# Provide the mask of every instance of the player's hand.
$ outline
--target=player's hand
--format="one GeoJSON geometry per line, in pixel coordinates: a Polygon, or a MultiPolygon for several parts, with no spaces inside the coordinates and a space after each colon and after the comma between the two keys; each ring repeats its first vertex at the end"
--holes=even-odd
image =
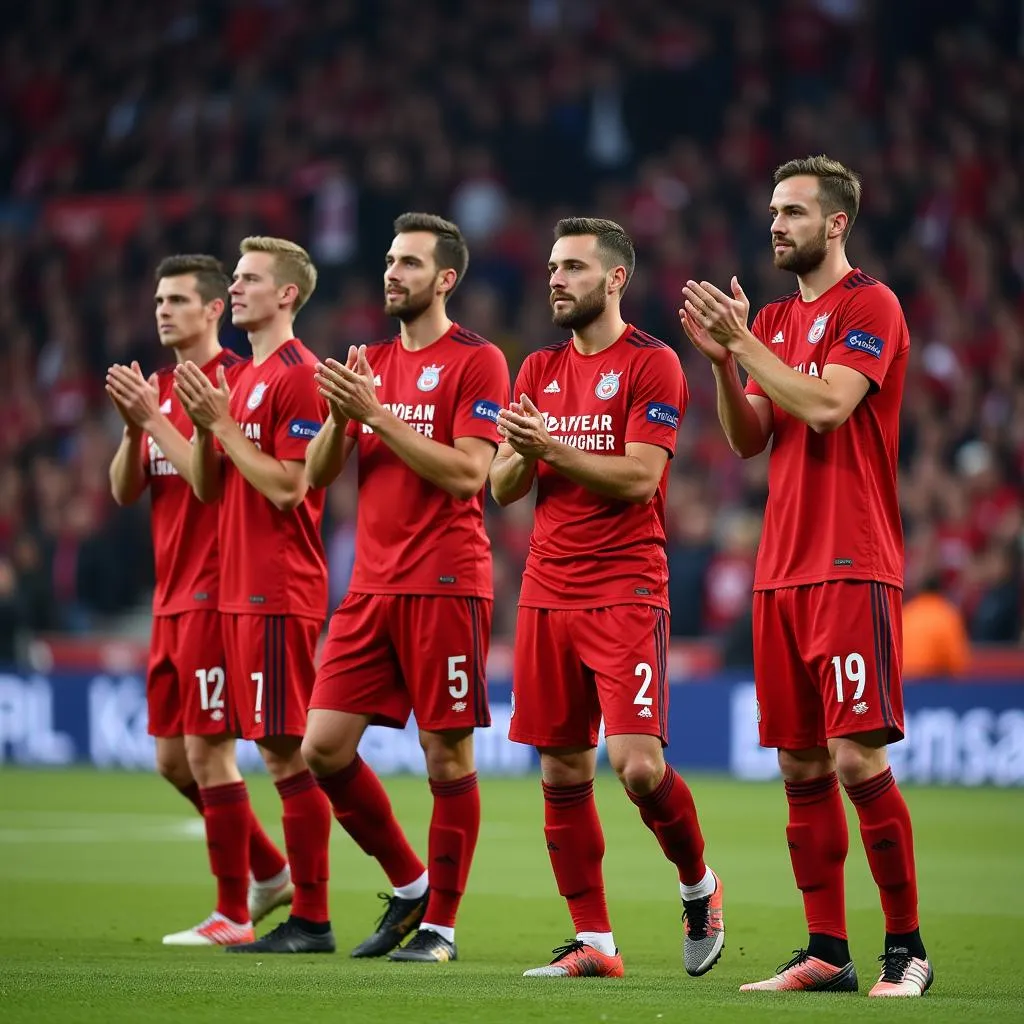
{"type": "Polygon", "coordinates": [[[130,367],[116,363],[107,370],[105,389],[127,425],[148,431],[161,415],[159,407],[159,393],[156,374],[151,375],[148,380],[143,377],[141,369],[137,361],[133,361],[130,367]]]}
{"type": "Polygon", "coordinates": [[[174,390],[190,418],[197,427],[214,433],[232,422],[229,405],[230,391],[223,366],[218,366],[218,387],[214,387],[202,370],[191,360],[175,367],[174,390]]]}
{"type": "Polygon", "coordinates": [[[693,307],[691,302],[684,298],[684,306],[677,311],[684,332],[694,347],[714,365],[723,366],[733,358],[728,349],[714,340],[707,330],[692,311],[693,307]]]}
{"type": "Polygon", "coordinates": [[[698,323],[712,340],[725,349],[731,349],[746,336],[749,311],[749,302],[737,279],[734,275],[731,281],[732,296],[727,295],[709,282],[688,281],[683,289],[684,301],[684,311],[698,323]]]}
{"type": "Polygon", "coordinates": [[[547,428],[544,417],[527,395],[522,394],[519,402],[511,402],[508,408],[499,411],[497,425],[499,436],[519,454],[530,461],[543,460],[554,442],[547,428]]]}
{"type": "MultiPolygon", "coordinates": [[[[342,426],[346,424],[349,418],[341,403],[344,396],[343,380],[335,368],[341,365],[335,360],[329,359],[324,363],[317,363],[314,380],[317,385],[319,394],[327,401],[330,413],[336,424],[342,426]]],[[[350,347],[345,367],[351,370],[355,370],[358,359],[358,350],[354,345],[350,347]]]]}
{"type": "Polygon", "coordinates": [[[374,420],[383,408],[377,398],[373,371],[366,358],[366,346],[362,345],[357,349],[350,347],[348,359],[345,365],[330,358],[322,366],[330,373],[319,375],[330,382],[330,388],[321,387],[321,392],[328,400],[336,402],[341,413],[347,419],[355,420],[372,427],[374,420]],[[324,394],[329,389],[332,395],[324,394]]]}

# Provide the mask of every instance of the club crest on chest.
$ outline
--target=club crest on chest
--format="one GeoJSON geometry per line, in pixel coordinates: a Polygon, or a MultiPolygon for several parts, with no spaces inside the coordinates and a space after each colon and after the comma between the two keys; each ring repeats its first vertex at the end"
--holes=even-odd
{"type": "Polygon", "coordinates": [[[435,390],[440,381],[440,373],[444,368],[444,364],[440,365],[432,365],[424,366],[417,382],[417,388],[424,392],[429,392],[435,390]]]}
{"type": "Polygon", "coordinates": [[[595,393],[596,397],[602,400],[609,400],[618,393],[620,386],[621,371],[612,371],[602,374],[595,388],[595,393]]]}

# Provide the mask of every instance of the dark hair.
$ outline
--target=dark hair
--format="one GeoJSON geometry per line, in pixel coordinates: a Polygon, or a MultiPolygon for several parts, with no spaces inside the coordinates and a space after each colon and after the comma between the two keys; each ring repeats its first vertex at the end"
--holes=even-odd
{"type": "Polygon", "coordinates": [[[859,176],[841,163],[824,155],[818,155],[788,161],[774,170],[773,180],[776,185],[791,177],[805,175],[818,178],[819,183],[818,198],[822,211],[826,216],[841,211],[847,214],[848,222],[843,234],[843,241],[847,238],[858,214],[861,196],[861,182],[859,176]]]}
{"type": "Polygon", "coordinates": [[[197,291],[203,303],[207,304],[218,298],[224,302],[226,310],[229,305],[228,289],[230,281],[221,262],[212,256],[200,254],[185,254],[166,257],[160,262],[155,272],[155,280],[158,284],[162,278],[181,276],[191,274],[195,277],[197,291]]]}
{"type": "Polygon", "coordinates": [[[460,228],[454,223],[434,214],[418,212],[406,212],[396,218],[393,225],[395,234],[411,232],[426,232],[434,235],[436,240],[434,254],[435,263],[440,270],[454,269],[457,275],[455,283],[447,295],[451,295],[458,286],[466,272],[469,261],[468,247],[460,228]]]}
{"type": "Polygon", "coordinates": [[[612,220],[586,217],[571,217],[560,220],[555,226],[554,235],[556,240],[564,237],[592,235],[596,238],[598,251],[602,259],[602,263],[606,270],[612,266],[623,265],[626,271],[626,277],[622,290],[624,292],[630,281],[635,268],[636,257],[633,242],[622,226],[612,220]]]}

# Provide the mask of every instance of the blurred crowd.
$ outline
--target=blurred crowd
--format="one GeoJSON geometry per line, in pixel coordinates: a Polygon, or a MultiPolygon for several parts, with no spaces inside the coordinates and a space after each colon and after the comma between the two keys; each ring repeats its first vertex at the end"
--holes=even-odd
{"type": "MultiPolygon", "coordinates": [[[[322,356],[394,330],[382,317],[382,267],[394,215],[411,208],[443,213],[461,224],[472,249],[468,277],[453,300],[453,316],[503,347],[514,372],[527,352],[552,340],[545,273],[553,223],[562,215],[587,213],[618,219],[636,239],[639,265],[624,302],[627,318],[678,347],[692,390],[668,493],[674,634],[721,637],[727,661],[748,658],[750,585],[766,488],[765,457],[742,463],[729,453],[716,422],[711,372],[682,336],[676,315],[681,285],[693,275],[724,285],[736,272],[755,305],[792,289],[793,281],[770,265],[768,204],[773,166],[791,157],[826,151],[863,174],[864,204],[848,247],[852,262],[896,289],[911,325],[912,361],[904,406],[901,460],[909,590],[942,594],[979,642],[1020,643],[1024,411],[1024,65],[1020,4],[990,0],[885,4],[878,0],[694,0],[685,4],[650,0],[176,0],[39,0],[6,13],[0,72],[0,386],[5,423],[0,439],[0,631],[115,629],[125,613],[145,603],[150,583],[146,508],[118,509],[109,498],[106,471],[120,431],[101,387],[107,365],[137,359],[148,373],[162,360],[153,325],[153,267],[171,252],[212,252],[231,266],[246,233],[286,234],[310,248],[322,283],[296,330],[322,356]]],[[[496,564],[496,634],[508,636],[531,523],[529,506],[488,510],[496,564]]],[[[343,594],[351,561],[355,494],[345,478],[330,493],[327,536],[334,600],[343,594]]],[[[245,339],[227,327],[225,343],[245,353],[245,339]]]]}

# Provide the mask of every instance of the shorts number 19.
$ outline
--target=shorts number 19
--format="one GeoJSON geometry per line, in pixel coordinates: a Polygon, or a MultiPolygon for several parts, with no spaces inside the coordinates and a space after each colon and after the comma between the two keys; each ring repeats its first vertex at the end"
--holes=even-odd
{"type": "Polygon", "coordinates": [[[848,655],[843,662],[842,656],[837,655],[832,658],[832,664],[834,671],[837,699],[838,703],[844,701],[844,679],[855,685],[855,690],[852,696],[852,700],[859,700],[863,693],[866,682],[866,670],[864,658],[861,654],[855,652],[848,655]]]}

